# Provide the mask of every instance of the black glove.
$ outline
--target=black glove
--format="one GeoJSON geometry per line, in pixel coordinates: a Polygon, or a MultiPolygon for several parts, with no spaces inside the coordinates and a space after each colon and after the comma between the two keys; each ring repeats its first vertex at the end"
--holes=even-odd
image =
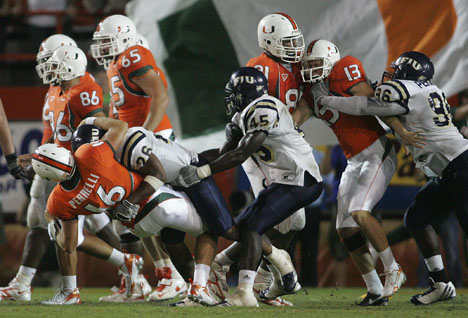
{"type": "Polygon", "coordinates": [[[243,137],[243,133],[240,127],[237,125],[231,122],[226,124],[225,133],[227,141],[237,141],[237,142],[243,137]]]}
{"type": "Polygon", "coordinates": [[[9,171],[9,172],[15,179],[28,178],[27,174],[26,173],[23,169],[24,168],[19,167],[17,163],[17,159],[16,154],[9,154],[11,155],[6,155],[5,157],[7,161],[7,167],[9,171]]]}
{"type": "Polygon", "coordinates": [[[114,218],[120,221],[120,222],[127,223],[131,222],[136,216],[138,213],[140,207],[138,204],[134,204],[126,200],[123,200],[111,211],[112,217],[110,218],[114,218]]]}

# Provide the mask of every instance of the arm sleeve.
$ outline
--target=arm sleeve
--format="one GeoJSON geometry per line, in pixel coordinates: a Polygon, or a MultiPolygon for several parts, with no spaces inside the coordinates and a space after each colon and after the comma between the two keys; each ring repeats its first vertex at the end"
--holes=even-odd
{"type": "Polygon", "coordinates": [[[385,116],[401,115],[407,112],[407,110],[399,104],[395,102],[383,102],[374,98],[370,98],[363,96],[342,97],[330,96],[323,96],[317,101],[321,104],[325,106],[351,115],[360,116],[368,115],[385,116]]]}

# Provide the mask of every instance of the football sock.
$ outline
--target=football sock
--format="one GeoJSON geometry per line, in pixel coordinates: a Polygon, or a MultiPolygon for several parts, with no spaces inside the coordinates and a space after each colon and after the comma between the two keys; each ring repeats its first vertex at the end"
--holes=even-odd
{"type": "Polygon", "coordinates": [[[251,290],[253,286],[256,274],[255,271],[247,270],[240,270],[239,273],[239,278],[238,283],[239,281],[239,287],[245,289],[249,289],[251,290]]]}
{"type": "Polygon", "coordinates": [[[30,286],[33,278],[37,269],[21,265],[18,272],[16,276],[17,280],[23,284],[30,286]]]}
{"type": "Polygon", "coordinates": [[[119,268],[125,263],[125,261],[124,254],[116,249],[114,248],[111,254],[107,260],[106,261],[119,268]]]}
{"type": "Polygon", "coordinates": [[[77,286],[76,279],[76,275],[72,275],[74,276],[62,276],[62,285],[64,290],[74,290],[77,286]]]}
{"type": "Polygon", "coordinates": [[[368,292],[372,293],[373,294],[379,295],[381,294],[383,290],[383,286],[379,278],[375,269],[370,272],[362,275],[364,281],[367,287],[368,292]]]}
{"type": "Polygon", "coordinates": [[[211,269],[209,265],[203,264],[196,264],[195,266],[193,283],[199,285],[203,287],[206,287],[210,270],[211,269]]]}
{"type": "Polygon", "coordinates": [[[392,248],[388,247],[386,249],[381,252],[378,253],[379,257],[381,260],[384,266],[385,270],[398,270],[398,265],[396,262],[391,249],[392,248]]]}
{"type": "Polygon", "coordinates": [[[440,254],[425,259],[425,262],[429,271],[429,277],[430,277],[436,282],[443,282],[447,283],[449,281],[445,271],[444,268],[443,261],[441,256],[440,254]]]}

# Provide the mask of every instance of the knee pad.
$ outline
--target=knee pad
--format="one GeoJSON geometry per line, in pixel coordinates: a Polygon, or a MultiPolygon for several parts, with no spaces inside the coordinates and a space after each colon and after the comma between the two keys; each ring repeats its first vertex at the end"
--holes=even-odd
{"type": "Polygon", "coordinates": [[[85,227],[90,233],[95,234],[102,230],[110,221],[109,217],[104,213],[98,213],[100,214],[95,214],[87,215],[85,219],[85,223],[84,225],[85,227]]]}
{"type": "Polygon", "coordinates": [[[47,223],[45,219],[44,214],[46,207],[46,203],[43,197],[39,198],[31,197],[31,200],[28,206],[27,213],[27,225],[29,229],[38,228],[47,229],[47,223]]]}
{"type": "Polygon", "coordinates": [[[357,232],[357,233],[345,239],[343,239],[343,241],[349,252],[351,252],[367,244],[367,240],[362,233],[363,232],[357,232]]]}

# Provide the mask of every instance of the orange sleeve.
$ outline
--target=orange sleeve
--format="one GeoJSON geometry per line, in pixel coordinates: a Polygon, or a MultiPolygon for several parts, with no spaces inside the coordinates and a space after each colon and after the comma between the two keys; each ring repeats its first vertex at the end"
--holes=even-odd
{"type": "Polygon", "coordinates": [[[361,62],[357,59],[351,56],[346,56],[339,61],[334,67],[332,72],[329,77],[330,83],[330,91],[336,93],[340,92],[344,92],[349,93],[351,88],[362,81],[366,81],[366,75],[363,67],[361,62]]]}

